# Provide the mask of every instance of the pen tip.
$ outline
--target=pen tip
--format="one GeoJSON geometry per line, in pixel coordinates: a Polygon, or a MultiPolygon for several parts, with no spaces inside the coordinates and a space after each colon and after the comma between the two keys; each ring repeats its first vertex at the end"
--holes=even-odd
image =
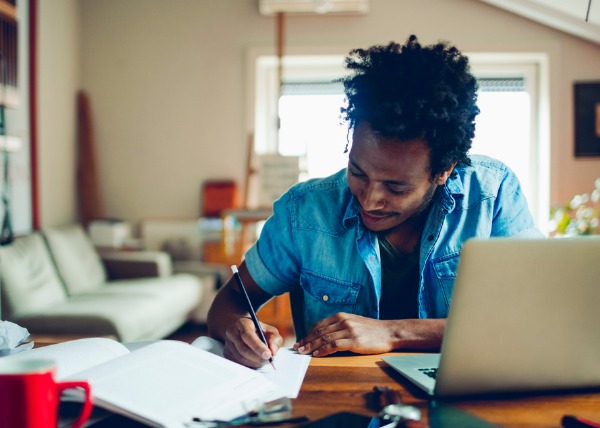
{"type": "Polygon", "coordinates": [[[276,368],[273,360],[272,359],[271,357],[270,362],[270,363],[274,370],[276,371],[276,368]]]}

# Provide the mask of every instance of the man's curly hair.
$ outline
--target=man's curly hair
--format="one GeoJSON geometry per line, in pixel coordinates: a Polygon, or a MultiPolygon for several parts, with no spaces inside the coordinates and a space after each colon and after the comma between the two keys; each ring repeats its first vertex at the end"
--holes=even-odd
{"type": "Polygon", "coordinates": [[[415,35],[411,35],[403,46],[392,41],[386,46],[378,45],[365,49],[352,50],[346,60],[346,68],[354,73],[342,79],[348,103],[342,110],[342,118],[348,121],[352,130],[362,121],[368,122],[373,130],[383,137],[390,137],[402,140],[421,138],[427,142],[431,150],[430,170],[432,178],[449,168],[454,161],[465,166],[471,163],[467,155],[475,130],[475,118],[479,112],[477,105],[477,81],[470,71],[468,59],[455,47],[444,42],[422,47],[415,35]]]}

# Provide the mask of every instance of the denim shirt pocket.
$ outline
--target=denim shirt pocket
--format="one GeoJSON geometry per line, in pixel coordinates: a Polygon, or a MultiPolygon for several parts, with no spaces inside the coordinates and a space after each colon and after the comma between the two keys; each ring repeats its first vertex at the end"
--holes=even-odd
{"type": "Polygon", "coordinates": [[[318,321],[340,312],[354,313],[361,286],[352,282],[329,277],[311,272],[303,271],[300,276],[300,284],[304,292],[304,323],[308,332],[318,321]]]}
{"type": "Polygon", "coordinates": [[[432,284],[432,295],[435,308],[436,316],[441,317],[446,317],[451,302],[455,279],[459,260],[460,252],[456,252],[432,259],[432,266],[435,276],[435,280],[436,284],[432,284]]]}

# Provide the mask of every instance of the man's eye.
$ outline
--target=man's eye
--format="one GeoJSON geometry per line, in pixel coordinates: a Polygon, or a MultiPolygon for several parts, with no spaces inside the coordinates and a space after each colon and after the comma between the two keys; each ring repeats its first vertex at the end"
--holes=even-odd
{"type": "Polygon", "coordinates": [[[350,170],[349,171],[350,175],[357,178],[365,178],[366,176],[364,174],[350,170]]]}
{"type": "Polygon", "coordinates": [[[388,191],[393,194],[395,195],[399,195],[404,194],[408,192],[406,189],[399,189],[391,187],[388,187],[388,191]]]}

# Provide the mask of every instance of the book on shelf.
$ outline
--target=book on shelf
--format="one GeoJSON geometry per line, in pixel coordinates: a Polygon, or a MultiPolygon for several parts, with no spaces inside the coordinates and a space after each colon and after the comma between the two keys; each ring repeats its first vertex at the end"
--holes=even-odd
{"type": "Polygon", "coordinates": [[[307,368],[309,359],[288,349],[282,349],[274,359],[281,361],[282,371],[269,373],[272,369],[253,370],[228,360],[217,354],[223,349],[209,339],[203,338],[190,344],[171,340],[126,344],[105,338],[85,338],[28,350],[5,358],[48,358],[56,361],[58,380],[86,380],[91,383],[94,405],[154,427],[183,427],[194,418],[229,420],[247,413],[254,405],[285,396],[293,397],[298,391],[307,368]],[[296,385],[290,390],[290,384],[296,385]]]}

